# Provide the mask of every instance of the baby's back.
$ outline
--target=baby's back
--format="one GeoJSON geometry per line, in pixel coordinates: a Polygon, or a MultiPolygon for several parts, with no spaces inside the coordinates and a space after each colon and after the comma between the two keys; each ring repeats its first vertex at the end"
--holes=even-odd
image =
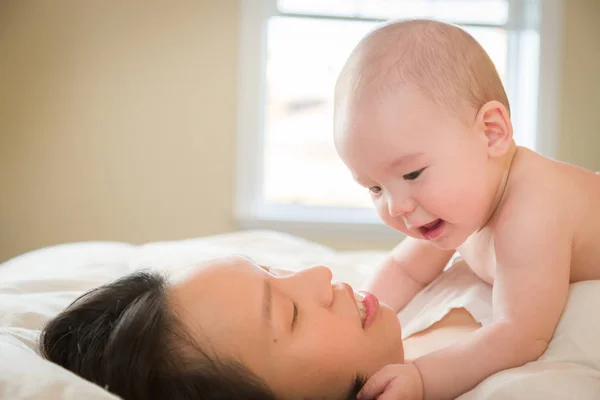
{"type": "MultiPolygon", "coordinates": [[[[573,238],[571,260],[571,282],[600,279],[600,175],[585,169],[568,164],[550,160],[530,151],[526,150],[523,158],[527,167],[522,170],[537,171],[527,177],[531,180],[529,188],[533,189],[540,185],[550,188],[550,197],[548,203],[556,208],[557,212],[565,213],[567,216],[565,226],[558,229],[567,229],[571,231],[573,238]]],[[[540,229],[552,229],[552,227],[540,227],[540,229]]]]}

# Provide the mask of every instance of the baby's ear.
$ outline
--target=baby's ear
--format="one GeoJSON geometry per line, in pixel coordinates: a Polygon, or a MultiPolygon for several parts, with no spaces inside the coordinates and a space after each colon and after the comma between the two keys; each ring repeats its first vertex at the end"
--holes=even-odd
{"type": "Polygon", "coordinates": [[[488,141],[488,154],[492,157],[498,157],[503,155],[510,149],[513,144],[513,130],[512,125],[508,111],[502,103],[497,101],[490,101],[483,105],[480,109],[476,117],[476,124],[483,132],[488,141]]]}

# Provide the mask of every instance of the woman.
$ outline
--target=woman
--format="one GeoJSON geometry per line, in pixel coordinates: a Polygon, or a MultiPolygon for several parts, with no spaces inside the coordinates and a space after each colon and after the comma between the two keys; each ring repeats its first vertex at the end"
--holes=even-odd
{"type": "Polygon", "coordinates": [[[394,311],[368,294],[357,294],[346,283],[332,283],[331,271],[325,267],[317,267],[278,276],[244,256],[212,260],[183,279],[170,283],[158,273],[146,272],[135,273],[85,294],[49,323],[42,333],[40,344],[42,352],[46,358],[128,400],[143,399],[307,399],[316,398],[339,399],[354,398],[367,378],[386,364],[405,362],[404,345],[413,356],[446,344],[457,334],[479,327],[464,311],[451,312],[442,322],[407,340],[403,345],[400,325],[394,311]],[[436,337],[434,346],[426,340],[428,336],[436,337]]]}

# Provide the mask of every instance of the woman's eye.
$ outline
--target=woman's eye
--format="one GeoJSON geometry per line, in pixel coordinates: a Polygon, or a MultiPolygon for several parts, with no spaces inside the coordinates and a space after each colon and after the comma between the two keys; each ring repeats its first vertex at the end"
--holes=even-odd
{"type": "Polygon", "coordinates": [[[372,186],[374,187],[370,187],[369,190],[374,194],[379,194],[381,191],[382,190],[380,186],[372,186]]]}
{"type": "Polygon", "coordinates": [[[293,306],[293,314],[291,328],[293,331],[295,327],[297,322],[298,312],[298,308],[296,303],[294,301],[293,306]]]}
{"type": "Polygon", "coordinates": [[[425,169],[426,168],[422,168],[422,169],[415,171],[412,172],[408,174],[403,175],[403,178],[406,180],[414,180],[418,178],[425,169]]]}

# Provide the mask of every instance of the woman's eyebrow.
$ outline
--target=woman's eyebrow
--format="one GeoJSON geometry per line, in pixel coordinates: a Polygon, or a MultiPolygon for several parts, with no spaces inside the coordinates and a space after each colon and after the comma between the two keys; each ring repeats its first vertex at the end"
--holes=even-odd
{"type": "Polygon", "coordinates": [[[275,336],[273,325],[272,310],[273,298],[273,294],[270,279],[264,279],[263,303],[263,319],[267,324],[273,336],[275,336]]]}
{"type": "Polygon", "coordinates": [[[254,259],[247,255],[243,254],[242,253],[241,257],[245,258],[253,263],[257,264],[256,263],[256,261],[254,259]]]}

